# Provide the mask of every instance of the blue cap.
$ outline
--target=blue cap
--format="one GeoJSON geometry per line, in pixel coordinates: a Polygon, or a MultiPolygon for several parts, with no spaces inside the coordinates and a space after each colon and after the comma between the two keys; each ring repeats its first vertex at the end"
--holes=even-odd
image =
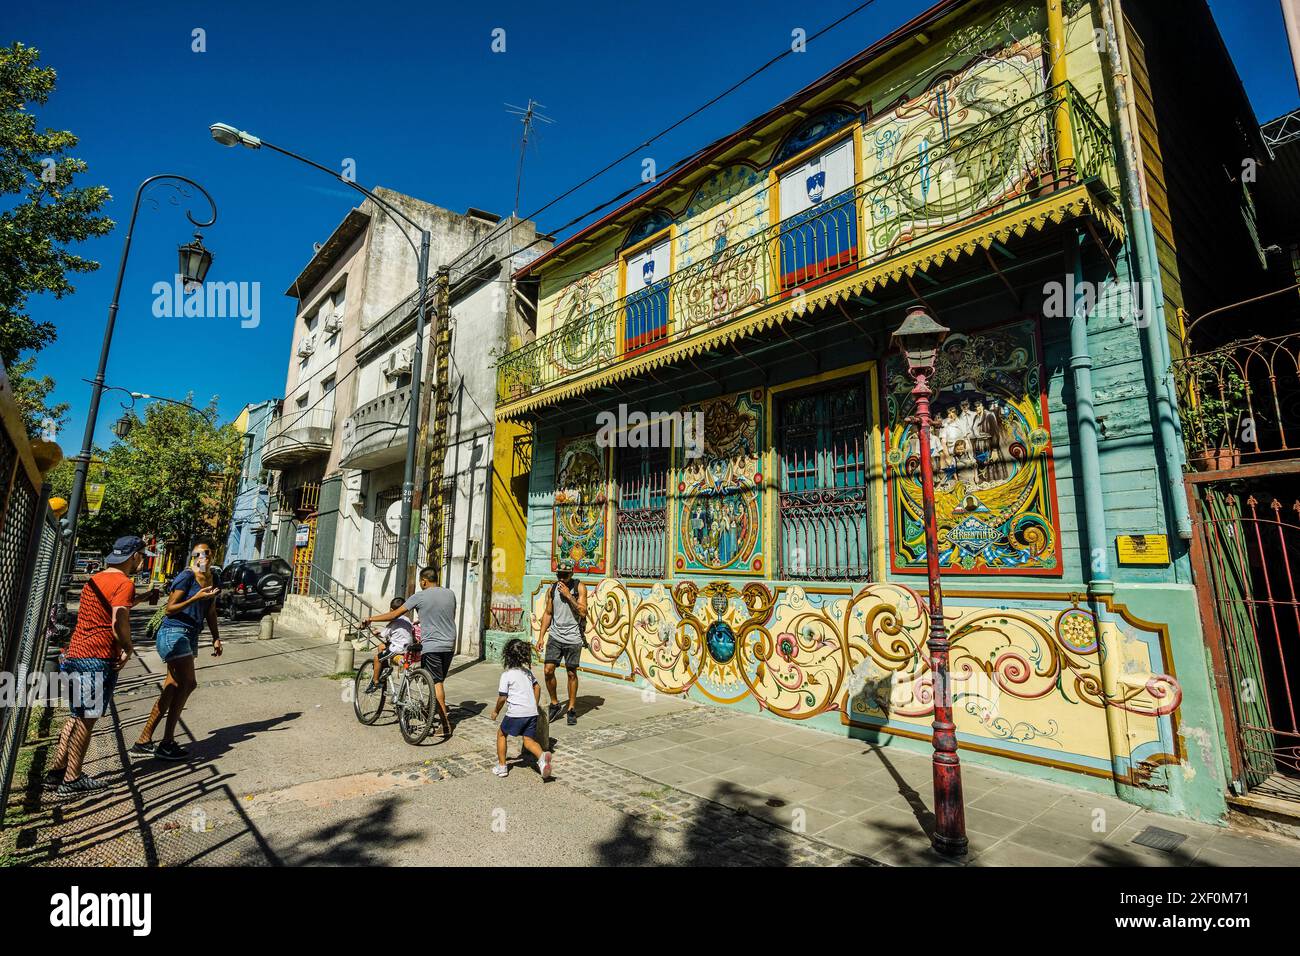
{"type": "Polygon", "coordinates": [[[136,553],[141,553],[148,557],[153,557],[157,554],[147,550],[144,540],[138,536],[125,536],[116,540],[113,548],[105,557],[105,563],[109,565],[117,565],[125,562],[136,553]]]}

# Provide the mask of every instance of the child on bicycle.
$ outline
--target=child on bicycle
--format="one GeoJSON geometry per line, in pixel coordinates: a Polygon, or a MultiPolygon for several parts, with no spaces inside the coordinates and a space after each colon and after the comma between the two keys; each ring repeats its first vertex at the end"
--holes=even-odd
{"type": "Polygon", "coordinates": [[[492,716],[494,723],[504,705],[507,712],[497,734],[497,763],[492,772],[499,777],[504,777],[510,772],[505,760],[508,737],[521,737],[524,748],[538,760],[541,775],[544,781],[551,777],[552,754],[537,741],[540,692],[540,685],[530,669],[532,650],[528,643],[518,638],[508,642],[503,651],[504,670],[499,683],[499,692],[492,716]]]}
{"type": "MultiPolygon", "coordinates": [[[[372,694],[383,684],[390,663],[397,665],[397,656],[406,653],[415,639],[413,623],[407,615],[401,615],[388,623],[380,633],[380,638],[383,643],[376,651],[372,673],[372,680],[365,693],[372,694]]],[[[402,598],[394,598],[390,604],[390,610],[396,610],[402,607],[406,601],[402,598]]]]}

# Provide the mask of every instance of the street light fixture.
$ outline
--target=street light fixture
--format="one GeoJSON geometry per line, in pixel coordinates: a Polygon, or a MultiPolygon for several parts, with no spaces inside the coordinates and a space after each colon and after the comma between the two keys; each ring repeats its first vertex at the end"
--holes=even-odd
{"type": "Polygon", "coordinates": [[[430,231],[380,197],[332,169],[294,152],[266,141],[227,123],[215,123],[210,126],[211,137],[218,143],[225,146],[241,145],[256,150],[264,147],[319,170],[367,197],[398,226],[400,232],[416,254],[419,279],[417,319],[411,378],[411,396],[401,500],[401,507],[394,581],[400,597],[406,597],[412,561],[411,532],[417,450],[419,442],[420,397],[429,267],[430,231]],[[402,223],[420,232],[420,244],[418,249],[402,223]]]}
{"type": "Polygon", "coordinates": [[[202,286],[213,260],[213,254],[203,245],[200,233],[196,231],[192,242],[180,246],[178,250],[179,260],[179,271],[186,289],[202,286]]]}
{"type": "Polygon", "coordinates": [[[932,386],[940,348],[949,330],[934,320],[925,308],[915,307],[909,311],[904,321],[891,337],[906,358],[908,372],[913,382],[912,395],[915,402],[915,423],[918,430],[929,599],[929,637],[927,642],[933,685],[934,717],[932,725],[935,822],[932,844],[937,852],[950,856],[966,855],[968,843],[965,831],[960,763],[952,711],[952,694],[949,670],[949,639],[944,621],[938,555],[938,540],[930,443],[930,401],[934,393],[932,386]]]}
{"type": "Polygon", "coordinates": [[[132,413],[126,412],[111,426],[111,430],[116,437],[121,440],[125,440],[136,425],[137,421],[132,413]]]}

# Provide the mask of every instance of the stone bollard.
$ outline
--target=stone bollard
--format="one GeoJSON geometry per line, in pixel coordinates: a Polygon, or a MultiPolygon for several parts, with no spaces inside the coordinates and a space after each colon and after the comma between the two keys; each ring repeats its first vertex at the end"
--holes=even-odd
{"type": "Polygon", "coordinates": [[[337,644],[335,668],[335,674],[352,673],[355,669],[354,647],[350,641],[340,638],[337,644]]]}
{"type": "Polygon", "coordinates": [[[274,614],[266,615],[261,617],[258,640],[269,640],[273,638],[278,615],[274,614]]]}

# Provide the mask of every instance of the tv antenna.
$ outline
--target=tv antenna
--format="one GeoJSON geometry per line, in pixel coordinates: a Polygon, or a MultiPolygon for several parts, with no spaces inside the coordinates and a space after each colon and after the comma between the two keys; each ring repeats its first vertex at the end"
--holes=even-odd
{"type": "Polygon", "coordinates": [[[538,103],[530,97],[527,107],[519,107],[508,103],[504,104],[510,113],[520,116],[523,126],[517,175],[516,190],[514,203],[513,218],[518,216],[519,203],[526,146],[535,121],[552,124],[554,120],[538,112],[538,108],[544,108],[544,104],[538,103]]]}

